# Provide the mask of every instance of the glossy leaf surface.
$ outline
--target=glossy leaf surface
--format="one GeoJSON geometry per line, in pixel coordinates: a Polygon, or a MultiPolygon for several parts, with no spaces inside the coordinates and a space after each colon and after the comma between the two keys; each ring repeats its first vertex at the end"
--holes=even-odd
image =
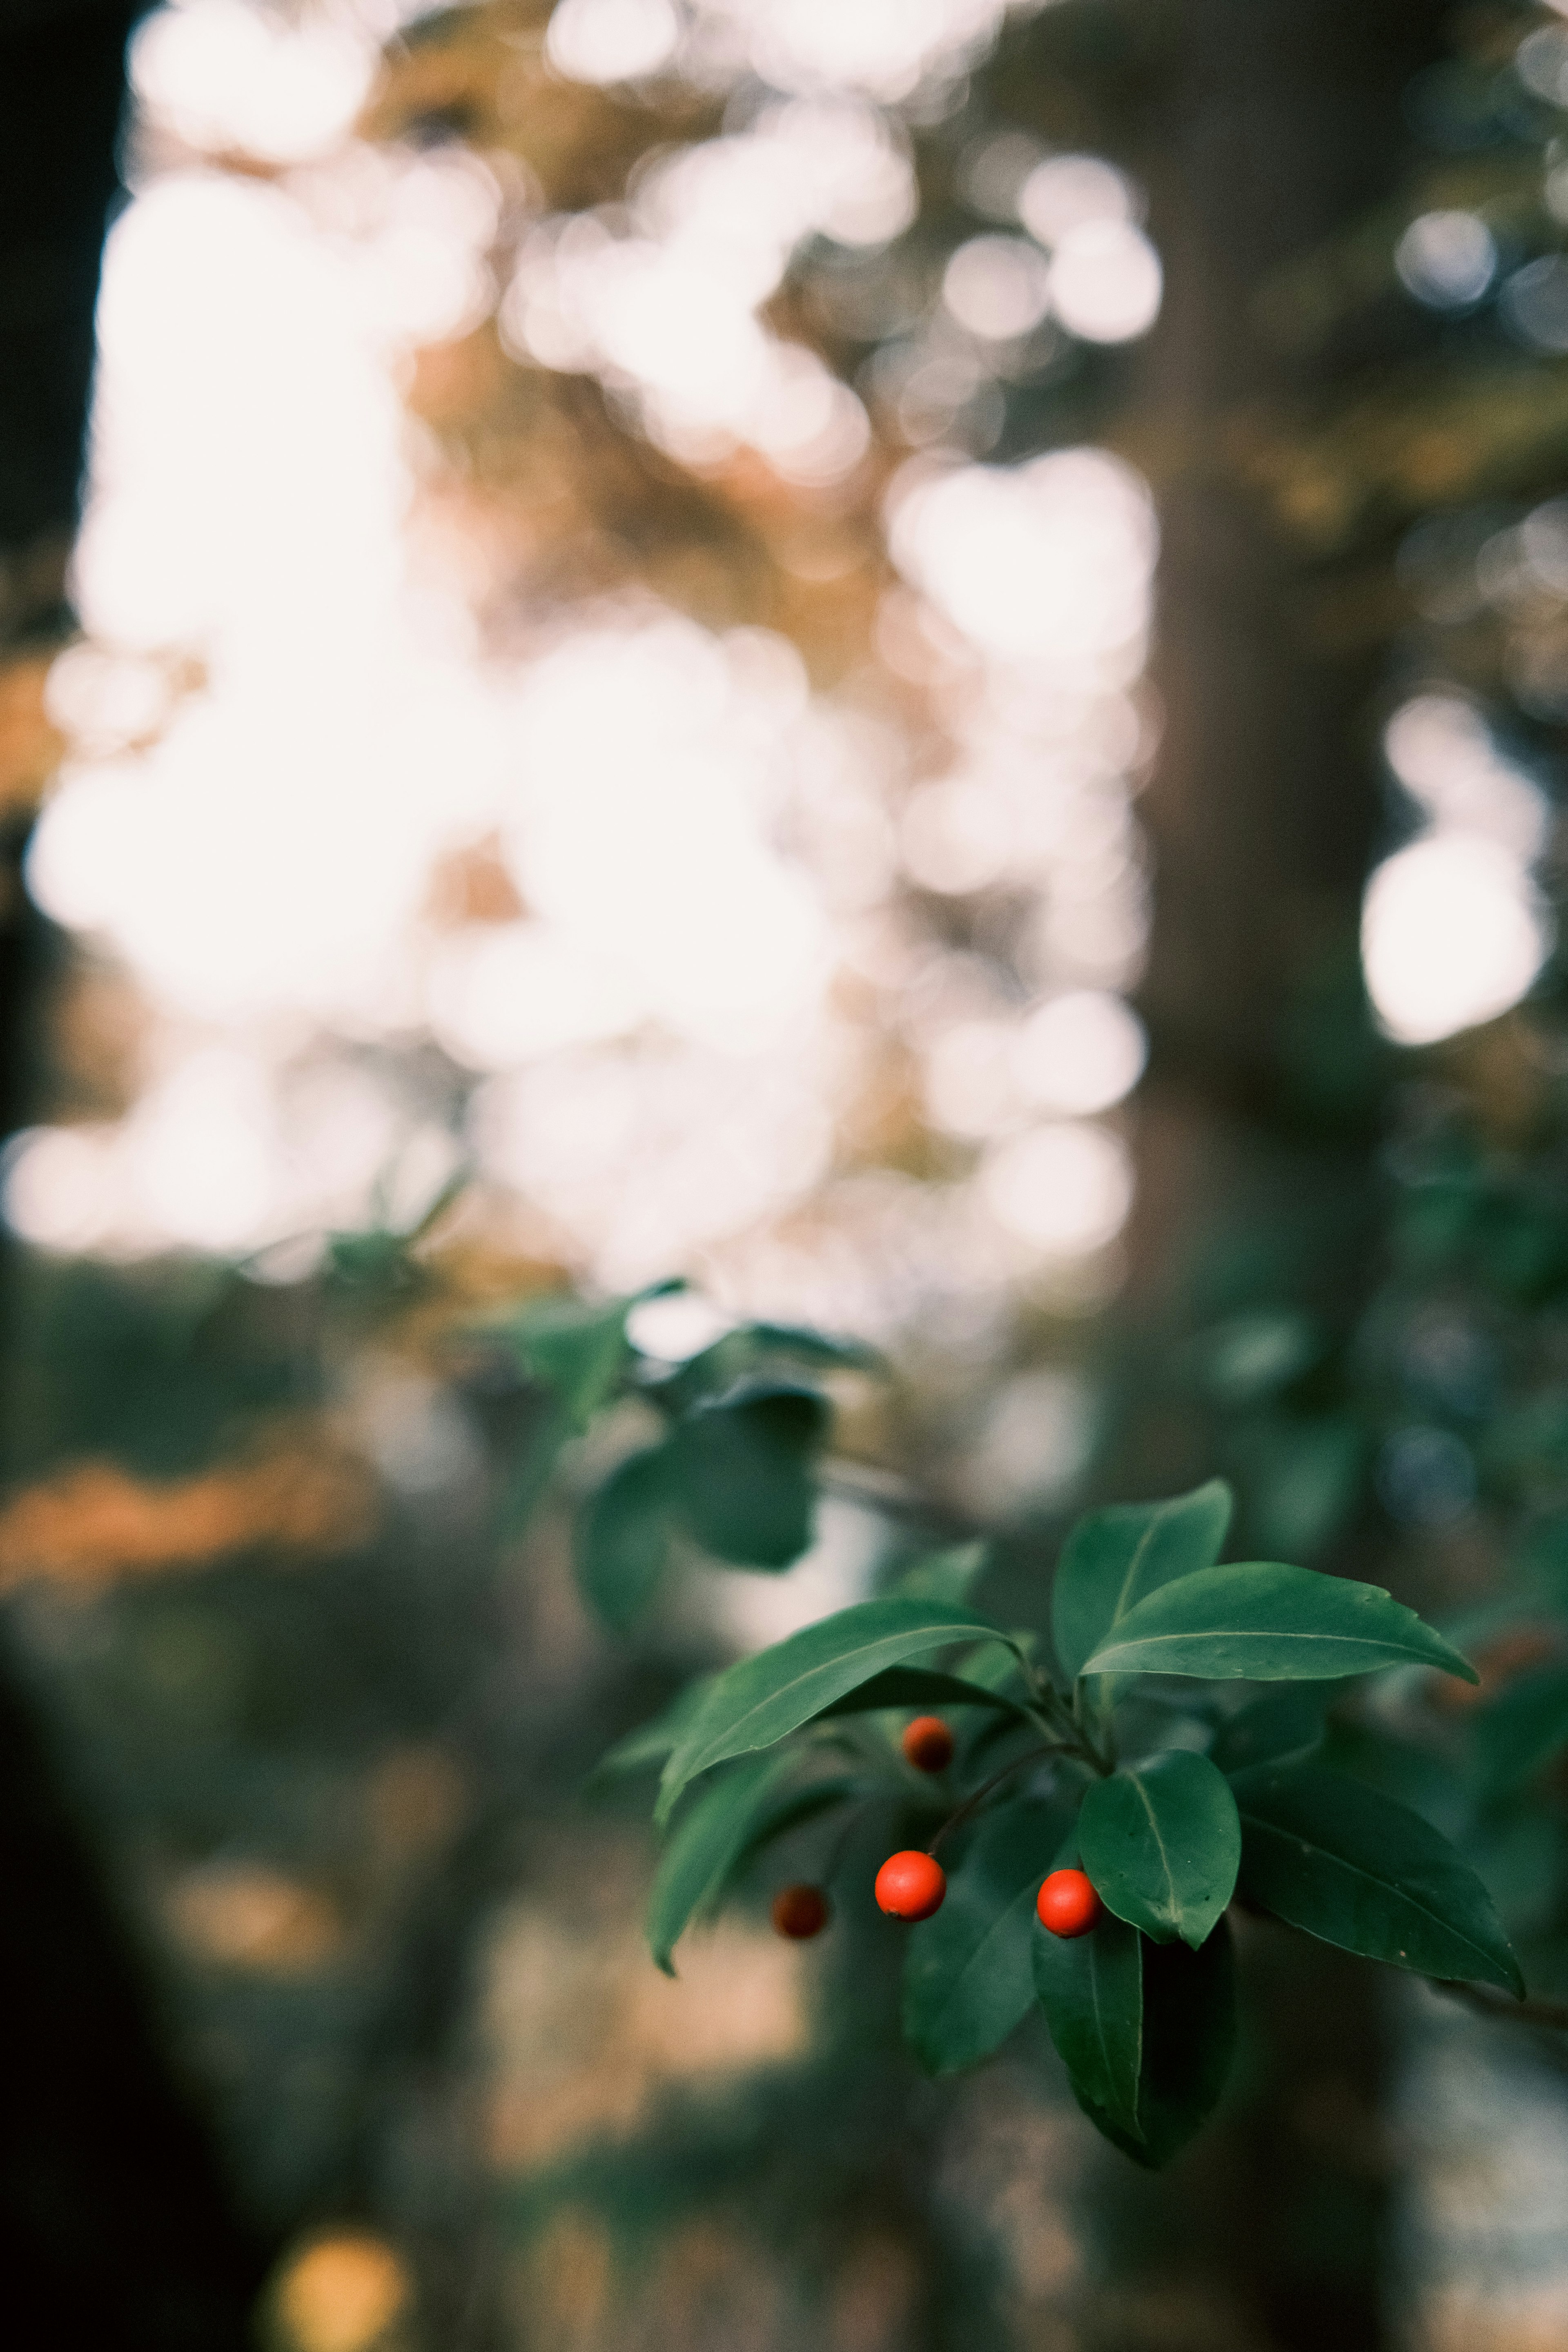
{"type": "Polygon", "coordinates": [[[1230,1522],[1234,1499],[1225,1481],[1214,1480],[1189,1494],[1152,1504],[1109,1507],[1086,1515],[1069,1533],[1060,1557],[1052,1591],[1052,1637],[1058,1658],[1069,1677],[1077,1677],[1123,1617],[1142,1600],[1169,1581],[1211,1566],[1218,1559],[1230,1522]]]}
{"type": "Polygon", "coordinates": [[[1062,1811],[1029,1800],[1004,1806],[984,1821],[951,1880],[943,1907],[910,1939],[903,1980],[902,2029],[926,2072],[939,2076],[977,2063],[992,2053],[1022,2020],[1034,1998],[1032,1939],[1036,1895],[1064,1834],[1062,1811]]]}
{"type": "Polygon", "coordinates": [[[1058,1938],[1035,1920],[1031,1928],[1034,1987],[1054,2043],[1066,2066],[1074,2093],[1087,2109],[1137,2142],[1142,2136],[1137,2109],[1142,2041],[1142,1942],[1136,1930],[1108,1913],[1091,1933],[1071,1939],[1058,1938]]]}
{"type": "Polygon", "coordinates": [[[1204,1944],[1232,1896],[1241,1853],[1241,1833],[1235,1799],[1225,1778],[1206,1757],[1187,1751],[1170,1751],[1094,1783],[1084,1799],[1077,1830],[1082,1864],[1105,1904],[1117,1916],[1162,1943],[1178,1937],[1194,1948],[1204,1944]]]}
{"type": "Polygon", "coordinates": [[[1298,1685],[1268,1692],[1240,1706],[1222,1722],[1209,1748],[1210,1759],[1222,1772],[1231,1773],[1288,1757],[1304,1754],[1319,1746],[1323,1737],[1323,1711],[1334,1695],[1320,1687],[1298,1685]]]}
{"type": "Polygon", "coordinates": [[[685,1785],[699,1773],[731,1757],[770,1746],[885,1669],[918,1655],[997,1631],[974,1612],[955,1604],[891,1597],[854,1605],[738,1664],[717,1677],[698,1717],[667,1760],[657,1816],[665,1820],[685,1785]]]}
{"type": "Polygon", "coordinates": [[[1280,1562],[1248,1562],[1209,1568],[1169,1583],[1135,1605],[1089,1660],[1086,1671],[1268,1680],[1331,1679],[1399,1665],[1432,1665],[1473,1683],[1477,1673],[1435,1630],[1382,1589],[1280,1562]]]}
{"type": "Polygon", "coordinates": [[[1524,1990],[1517,1962],[1485,1886],[1444,1837],[1419,1815],[1360,1781],[1314,1764],[1261,1766],[1232,1780],[1243,1829],[1242,1891],[1251,1902],[1331,1944],[1434,1979],[1486,1982],[1517,1994],[1524,1990]]]}

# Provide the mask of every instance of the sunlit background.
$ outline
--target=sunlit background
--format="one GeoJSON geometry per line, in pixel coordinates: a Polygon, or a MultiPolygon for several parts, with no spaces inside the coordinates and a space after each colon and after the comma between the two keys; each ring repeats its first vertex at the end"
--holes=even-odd
{"type": "MultiPolygon", "coordinates": [[[[410,1229],[452,1187],[440,1234],[485,1295],[501,1268],[607,1294],[685,1276],[692,1290],[641,1309],[640,1344],[675,1362],[744,1316],[816,1324],[885,1349],[947,1508],[994,1526],[1067,1507],[1089,1476],[1109,1414],[1101,1333],[1126,1300],[1140,1201],[1143,982],[1157,874],[1137,808],[1162,747],[1155,456],[1030,406],[1139,359],[1166,299],[1159,225],[1131,165],[987,115],[975,78],[1040,0],[517,0],[426,23],[360,0],[292,12],[240,0],[184,0],[135,29],[119,210],[105,247],[85,507],[68,584],[80,631],[49,666],[45,703],[62,756],[26,856],[29,898],[69,943],[58,1027],[72,1081],[4,1159],[5,1220],[41,1260],[132,1274],[219,1261],[287,1301],[361,1228],[410,1229]],[[951,208],[934,228],[922,155],[944,140],[951,208]]],[[[1378,704],[1384,822],[1361,911],[1362,977],[1384,1047],[1437,1048],[1519,1007],[1552,960],[1551,729],[1568,718],[1568,499],[1458,506],[1399,539],[1402,592],[1426,631],[1378,704]],[[1501,635],[1510,707],[1442,645],[1478,619],[1501,635]]],[[[698,2102],[806,2048],[812,2004],[797,1956],[736,1925],[696,1951],[677,1989],[647,1974],[632,1930],[645,1856],[616,1826],[586,1888],[557,1822],[484,1918],[464,1997],[460,2192],[471,2199],[641,2126],[671,2086],[698,2102]]],[[[200,1853],[148,1836],[142,1897],[198,2021],[188,2035],[255,2211],[296,2234],[274,2317],[299,2352],[404,2343],[414,2289],[383,2198],[356,2236],[287,2137],[333,2131],[333,1992],[297,2034],[272,2119],[238,1989],[346,1985],[366,1936],[308,1868],[265,1848],[239,1802],[200,1853]]],[[[415,1348],[371,1341],[330,1362],[331,1458],[270,1457],[128,1537],[126,1493],[100,1464],[0,1515],[5,1576],[89,1583],[127,1566],[357,1539],[369,1480],[428,1530],[471,1532],[485,1451],[479,1415],[415,1348]]],[[[1510,2347],[1564,2315],[1565,2248],[1539,2184],[1568,2181],[1568,2112],[1559,2085],[1426,2011],[1402,2047],[1410,2148],[1397,2224],[1412,2343],[1446,2352],[1510,2227],[1541,2256],[1510,2347]]],[[[954,2105],[937,2174],[953,2231],[1005,2248],[1022,2342],[1059,2344],[1089,2255],[1071,2214],[1076,2126],[1012,2080],[954,2105]]],[[[1484,314],[1533,361],[1568,352],[1568,259],[1530,252],[1482,198],[1405,211],[1384,243],[1400,300],[1452,326],[1484,314]]],[[[388,1748],[321,1799],[375,1857],[366,1917],[461,1832],[474,1799],[437,1731],[388,1748]]],[[[627,2346],[601,2224],[566,2198],[531,2221],[503,2298],[516,2344],[627,2346]]],[[[744,1647],[865,1591],[889,1541],[872,1489],[838,1496],[788,1586],[707,1570],[708,1628],[744,1647]]],[[[688,2227],[653,2259],[656,2303],[728,2315],[691,2343],[798,2343],[784,2286],[742,2292],[735,2247],[688,2227]]],[[[243,1643],[234,1622],[169,1612],[139,1669],[171,1720],[216,1724],[243,1643]]],[[[869,2235],[833,2285],[830,2342],[848,2352],[904,2339],[920,2286],[897,2234],[869,2235]]],[[[1394,1432],[1379,1475],[1395,1522],[1463,1517],[1473,1465],[1394,1432]]],[[[1531,17],[1510,72],[1541,104],[1568,110],[1568,28],[1531,17]]],[[[1307,464],[1272,487],[1308,540],[1330,549],[1359,492],[1326,489],[1307,464]]],[[[522,1682],[565,1691],[593,1641],[560,1596],[522,1682]]],[[[100,1655],[84,1604],[29,1600],[41,1654],[100,1655]]],[[[1542,200],[1568,221],[1568,168],[1552,142],[1542,200]]],[[[422,2111],[411,2097],[396,2159],[416,2172],[422,2111]]]]}

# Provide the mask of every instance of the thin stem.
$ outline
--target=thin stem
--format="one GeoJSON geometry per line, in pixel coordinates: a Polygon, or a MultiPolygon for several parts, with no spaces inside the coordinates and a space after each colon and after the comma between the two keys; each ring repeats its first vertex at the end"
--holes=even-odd
{"type": "Polygon", "coordinates": [[[1026,1752],[1002,1768],[970,1795],[939,1828],[926,1852],[933,1857],[942,1841],[973,1813],[994,1789],[1017,1770],[1044,1758],[1064,1752],[1067,1743],[1054,1742],[1026,1752]]]}
{"type": "Polygon", "coordinates": [[[1434,1990],[1468,2006],[1489,2019],[1560,2031],[1568,2031],[1568,2002],[1532,1999],[1516,1999],[1458,1980],[1430,1979],[1434,1990]]]}

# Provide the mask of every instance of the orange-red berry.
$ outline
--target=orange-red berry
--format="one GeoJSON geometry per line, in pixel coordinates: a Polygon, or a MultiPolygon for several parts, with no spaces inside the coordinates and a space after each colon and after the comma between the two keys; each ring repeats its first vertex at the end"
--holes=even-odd
{"type": "Polygon", "coordinates": [[[805,1940],[816,1937],[828,1922],[830,1908],[825,1891],[814,1884],[801,1883],[786,1886],[775,1896],[772,1908],[772,1919],[776,1934],[793,1940],[805,1940]]]}
{"type": "Polygon", "coordinates": [[[1052,1934],[1066,1940],[1091,1933],[1104,1914],[1104,1906],[1089,1878],[1079,1869],[1060,1869],[1046,1876],[1037,1898],[1037,1913],[1043,1926],[1052,1934]]]}
{"type": "Polygon", "coordinates": [[[901,1735],[901,1748],[907,1761],[918,1770],[931,1774],[940,1773],[950,1764],[954,1751],[953,1735],[945,1721],[936,1716],[921,1716],[911,1721],[901,1735]]]}
{"type": "Polygon", "coordinates": [[[941,1906],[946,1892],[946,1877],[942,1866],[930,1855],[916,1850],[907,1850],[892,1854],[880,1867],[875,1884],[876,1899],[884,1913],[909,1922],[921,1921],[933,1915],[941,1906]]]}

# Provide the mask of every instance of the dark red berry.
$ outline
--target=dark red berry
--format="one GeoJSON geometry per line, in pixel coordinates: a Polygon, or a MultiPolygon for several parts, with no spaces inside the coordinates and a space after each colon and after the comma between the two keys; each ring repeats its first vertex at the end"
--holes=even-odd
{"type": "Polygon", "coordinates": [[[830,1908],[825,1891],[816,1885],[801,1883],[786,1886],[776,1895],[772,1906],[772,1920],[776,1934],[793,1940],[806,1940],[816,1937],[828,1922],[830,1908]]]}
{"type": "Polygon", "coordinates": [[[901,1742],[902,1752],[910,1764],[921,1772],[931,1774],[940,1773],[950,1764],[954,1751],[953,1735],[944,1720],[935,1716],[921,1716],[911,1721],[902,1734],[901,1742]]]}

